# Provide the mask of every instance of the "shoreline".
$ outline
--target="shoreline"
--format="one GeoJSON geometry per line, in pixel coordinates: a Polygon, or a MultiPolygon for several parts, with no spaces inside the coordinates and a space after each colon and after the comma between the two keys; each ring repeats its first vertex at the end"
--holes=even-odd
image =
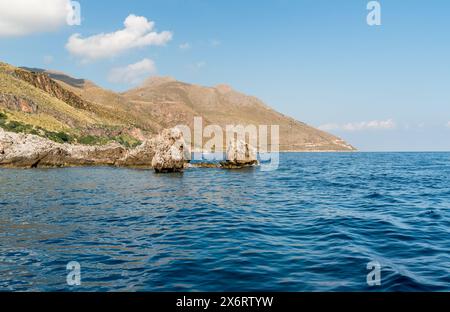
{"type": "MultiPolygon", "coordinates": [[[[78,167],[96,167],[100,166],[134,168],[153,169],[157,170],[153,161],[155,156],[159,153],[165,153],[170,150],[171,142],[181,142],[184,147],[186,145],[182,137],[172,137],[172,130],[167,129],[161,135],[145,140],[142,144],[130,149],[117,143],[111,143],[104,145],[87,145],[64,143],[58,143],[47,138],[32,134],[10,132],[0,128],[0,168],[55,168],[78,167]]],[[[198,159],[203,165],[193,163],[195,167],[221,167],[220,161],[226,160],[226,152],[208,153],[202,150],[202,159],[198,159]],[[214,159],[216,163],[208,163],[206,155],[212,154],[220,155],[214,159]]],[[[172,159],[162,159],[174,164],[182,170],[183,164],[174,158],[183,159],[188,162],[200,153],[191,151],[190,147],[186,147],[186,151],[172,159]]],[[[354,152],[354,150],[282,150],[275,153],[331,153],[354,152]]],[[[254,161],[259,153],[254,148],[254,161]]]]}

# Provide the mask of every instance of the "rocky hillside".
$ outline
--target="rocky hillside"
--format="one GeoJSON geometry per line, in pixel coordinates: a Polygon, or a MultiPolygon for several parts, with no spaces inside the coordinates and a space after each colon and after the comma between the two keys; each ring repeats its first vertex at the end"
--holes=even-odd
{"type": "Polygon", "coordinates": [[[0,62],[0,126],[7,131],[39,135],[61,143],[76,143],[92,145],[102,145],[115,141],[126,146],[136,146],[145,138],[145,134],[123,115],[110,110],[101,104],[88,101],[78,95],[54,80],[44,73],[34,72],[14,67],[0,62]]]}
{"type": "Polygon", "coordinates": [[[337,137],[311,127],[275,111],[256,98],[239,93],[228,86],[206,87],[179,82],[171,78],[152,78],[139,87],[123,93],[117,93],[103,89],[88,80],[73,78],[63,73],[27,68],[17,68],[0,62],[0,126],[7,131],[32,134],[48,138],[59,143],[78,143],[88,145],[103,145],[114,142],[130,147],[137,146],[147,138],[151,137],[165,129],[181,124],[192,126],[194,117],[199,116],[203,117],[203,125],[216,124],[223,126],[230,124],[280,125],[281,151],[350,151],[354,148],[337,137]]]}
{"type": "Polygon", "coordinates": [[[246,95],[236,91],[226,85],[221,85],[214,87],[206,87],[184,83],[170,78],[152,78],[139,87],[124,93],[123,96],[143,113],[155,120],[164,127],[170,127],[180,123],[191,125],[194,116],[202,116],[204,120],[204,125],[213,124],[222,126],[239,124],[244,125],[280,125],[280,150],[285,151],[338,151],[353,150],[353,148],[341,139],[295,120],[272,109],[255,97],[246,95]]]}

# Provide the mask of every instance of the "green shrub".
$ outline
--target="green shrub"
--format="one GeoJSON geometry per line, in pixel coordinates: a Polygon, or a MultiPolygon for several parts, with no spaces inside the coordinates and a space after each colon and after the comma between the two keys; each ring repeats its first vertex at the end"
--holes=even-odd
{"type": "Polygon", "coordinates": [[[7,120],[7,115],[1,112],[0,113],[0,127],[2,127],[3,128],[7,120]]]}
{"type": "Polygon", "coordinates": [[[122,134],[124,135],[117,136],[112,139],[125,147],[129,148],[133,148],[141,144],[142,142],[133,137],[129,136],[130,135],[122,134]]]}
{"type": "Polygon", "coordinates": [[[69,143],[73,142],[73,138],[68,134],[64,132],[52,132],[46,131],[45,136],[49,139],[58,143],[69,143]]]}
{"type": "Polygon", "coordinates": [[[66,143],[71,142],[72,140],[72,138],[66,133],[62,132],[58,132],[56,135],[59,139],[66,143]]]}
{"type": "Polygon", "coordinates": [[[127,148],[133,148],[143,143],[130,135],[124,134],[113,137],[104,137],[89,135],[79,137],[75,137],[63,131],[57,132],[49,131],[39,127],[36,127],[16,121],[8,121],[6,114],[0,112],[0,127],[4,128],[7,131],[18,133],[32,134],[44,137],[58,143],[72,143],[77,142],[84,145],[105,145],[112,141],[116,142],[127,148]]]}
{"type": "Polygon", "coordinates": [[[6,123],[4,123],[3,128],[8,131],[18,133],[28,133],[33,130],[33,127],[29,125],[16,121],[10,121],[6,123]]]}
{"type": "Polygon", "coordinates": [[[85,145],[103,145],[108,143],[109,141],[107,138],[90,135],[86,135],[79,138],[77,139],[78,143],[85,145]]]}
{"type": "Polygon", "coordinates": [[[16,121],[8,121],[7,118],[6,114],[2,113],[0,113],[0,127],[4,128],[6,131],[18,133],[33,134],[35,134],[36,131],[33,126],[16,121]]]}
{"type": "Polygon", "coordinates": [[[39,136],[40,134],[39,130],[33,129],[29,132],[29,133],[33,135],[35,135],[39,136]]]}
{"type": "Polygon", "coordinates": [[[10,132],[30,134],[41,136],[49,139],[58,143],[72,143],[74,140],[74,138],[68,134],[64,132],[53,132],[37,127],[36,129],[34,126],[26,124],[16,121],[7,121],[6,115],[0,112],[0,127],[4,128],[5,130],[10,132]]]}

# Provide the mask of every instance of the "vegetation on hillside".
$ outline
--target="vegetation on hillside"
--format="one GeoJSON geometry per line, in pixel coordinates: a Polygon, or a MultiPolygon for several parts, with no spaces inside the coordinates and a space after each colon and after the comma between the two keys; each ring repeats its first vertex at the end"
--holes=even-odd
{"type": "Polygon", "coordinates": [[[67,133],[63,132],[57,132],[49,131],[40,127],[33,126],[28,124],[25,124],[21,122],[13,120],[9,120],[6,114],[0,112],[0,127],[10,132],[30,134],[41,136],[49,139],[56,142],[61,143],[72,143],[75,141],[73,137],[67,133]]]}
{"type": "MultiPolygon", "coordinates": [[[[63,74],[53,74],[44,70],[30,70],[17,68],[0,62],[0,109],[4,109],[8,117],[8,122],[3,118],[2,127],[12,131],[37,134],[59,142],[70,142],[94,145],[101,145],[114,141],[128,147],[135,146],[140,143],[135,137],[139,138],[156,134],[164,129],[185,124],[193,129],[194,118],[200,115],[203,119],[203,126],[212,125],[275,125],[279,126],[280,151],[348,151],[354,148],[337,137],[309,126],[275,111],[256,98],[238,92],[227,86],[205,87],[179,82],[173,79],[155,78],[134,89],[121,93],[106,90],[86,80],[81,83],[73,83],[74,79],[63,74]]],[[[216,146],[216,150],[221,150],[222,146],[216,146]]]]}
{"type": "Polygon", "coordinates": [[[39,114],[21,114],[20,109],[15,111],[15,119],[22,119],[19,121],[29,124],[41,127],[51,131],[59,131],[63,128],[81,128],[98,124],[108,126],[126,126],[126,124],[121,123],[116,120],[109,114],[101,114],[93,112],[99,105],[90,110],[80,109],[82,99],[78,99],[77,96],[69,91],[65,92],[63,87],[49,79],[42,79],[42,74],[33,73],[22,70],[0,62],[0,94],[13,95],[20,99],[26,99],[36,104],[39,109],[39,114]],[[43,85],[39,87],[32,84],[33,78],[37,81],[41,81],[43,85]],[[73,101],[65,101],[68,93],[73,97],[73,101]],[[45,91],[45,88],[49,88],[49,92],[45,91]],[[76,106],[73,102],[78,103],[76,106]]]}
{"type": "Polygon", "coordinates": [[[106,137],[87,135],[77,135],[62,131],[56,132],[47,130],[43,128],[24,123],[14,120],[9,120],[7,114],[0,111],[0,127],[7,131],[11,132],[29,134],[37,135],[51,140],[58,143],[74,143],[86,145],[104,145],[112,142],[116,142],[127,148],[135,147],[141,144],[142,142],[128,135],[124,134],[116,136],[106,137]]]}
{"type": "MultiPolygon", "coordinates": [[[[89,110],[80,108],[81,104],[75,105],[71,102],[82,103],[82,99],[51,80],[45,74],[35,73],[14,67],[0,62],[0,95],[6,95],[7,99],[14,97],[9,103],[0,102],[0,127],[11,132],[38,135],[59,143],[74,143],[86,145],[104,145],[112,142],[116,142],[126,147],[134,147],[142,143],[128,134],[121,133],[128,128],[126,124],[118,123],[110,116],[113,114],[100,114],[91,110],[101,111],[100,105],[89,110]],[[39,111],[31,113],[22,110],[24,101],[33,102],[39,111]],[[48,88],[51,92],[46,92],[48,88]],[[66,99],[70,97],[70,101],[66,99]]],[[[119,116],[124,114],[116,114],[119,116]]]]}

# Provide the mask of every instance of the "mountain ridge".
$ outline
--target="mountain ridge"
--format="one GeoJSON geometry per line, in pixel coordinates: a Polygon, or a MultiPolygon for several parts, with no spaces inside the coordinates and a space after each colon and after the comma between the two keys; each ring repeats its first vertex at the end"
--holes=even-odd
{"type": "Polygon", "coordinates": [[[172,77],[151,77],[139,86],[120,93],[102,88],[90,80],[76,78],[58,71],[24,67],[19,68],[0,62],[0,95],[15,95],[19,101],[34,103],[38,111],[20,110],[21,104],[7,106],[0,96],[0,109],[14,121],[19,122],[48,131],[60,131],[74,137],[74,143],[89,141],[83,137],[92,137],[95,144],[113,140],[130,141],[135,144],[168,128],[183,124],[193,128],[194,117],[203,117],[203,126],[216,125],[224,127],[228,125],[280,125],[280,151],[355,151],[354,147],[339,138],[278,112],[254,96],[250,96],[237,91],[225,84],[209,87],[178,81],[172,77]]]}

